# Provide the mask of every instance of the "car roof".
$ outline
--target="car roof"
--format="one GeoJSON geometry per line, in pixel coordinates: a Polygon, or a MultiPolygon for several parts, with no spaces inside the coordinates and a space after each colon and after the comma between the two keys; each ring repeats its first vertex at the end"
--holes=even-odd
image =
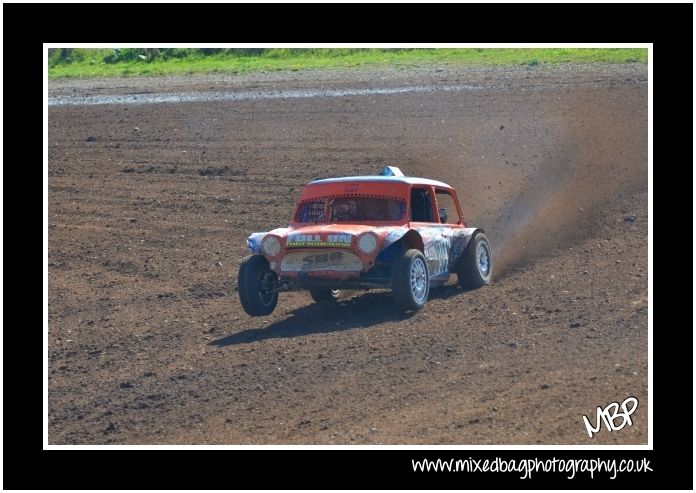
{"type": "Polygon", "coordinates": [[[379,182],[406,183],[412,185],[428,185],[449,188],[454,188],[446,183],[430,179],[416,177],[394,176],[354,176],[352,177],[346,177],[323,179],[316,180],[309,183],[308,185],[315,185],[336,183],[357,182],[379,182]]]}

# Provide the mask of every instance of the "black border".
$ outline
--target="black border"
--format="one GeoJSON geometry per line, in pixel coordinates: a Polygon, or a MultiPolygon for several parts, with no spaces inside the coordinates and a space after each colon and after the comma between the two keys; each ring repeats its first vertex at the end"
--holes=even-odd
{"type": "MultiPolygon", "coordinates": [[[[21,235],[7,235],[6,265],[23,269],[8,277],[6,294],[18,300],[5,306],[25,307],[33,289],[38,283],[24,271],[24,266],[44,264],[22,261],[37,258],[26,254],[43,243],[26,236],[28,217],[44,216],[40,200],[27,198],[28,172],[41,182],[41,163],[39,103],[43,111],[41,54],[42,42],[367,42],[549,42],[654,42],[654,116],[655,182],[654,200],[661,211],[660,193],[669,193],[672,218],[685,219],[690,193],[677,188],[691,184],[692,142],[692,4],[426,4],[301,4],[197,4],[100,4],[3,4],[5,137],[4,200],[8,230],[21,235]]],[[[15,489],[270,489],[310,489],[363,488],[410,489],[593,488],[614,489],[693,488],[692,398],[668,394],[666,384],[676,380],[680,388],[692,389],[692,331],[678,324],[668,325],[661,297],[670,295],[671,314],[690,304],[692,291],[676,287],[668,276],[656,263],[654,272],[654,365],[654,451],[531,451],[319,450],[285,451],[278,450],[42,451],[42,405],[28,405],[27,396],[39,402],[36,390],[43,379],[37,353],[43,357],[39,309],[36,323],[28,323],[26,308],[16,310],[22,322],[4,324],[4,487],[15,489]],[[654,473],[630,474],[611,480],[606,477],[567,479],[562,475],[540,474],[523,481],[515,474],[413,473],[410,459],[484,458],[496,455],[509,458],[649,458],[654,473]]],[[[680,250],[690,237],[687,226],[677,240],[671,235],[672,247],[680,250]]],[[[691,272],[688,251],[680,256],[679,272],[691,272]]],[[[657,260],[663,245],[653,254],[657,260]]],[[[663,231],[658,225],[655,237],[663,231]]]]}

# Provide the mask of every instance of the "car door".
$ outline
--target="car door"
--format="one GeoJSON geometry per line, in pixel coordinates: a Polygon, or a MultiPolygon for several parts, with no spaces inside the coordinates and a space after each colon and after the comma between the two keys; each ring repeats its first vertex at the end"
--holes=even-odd
{"type": "Polygon", "coordinates": [[[456,262],[461,255],[463,251],[465,243],[465,227],[461,212],[454,191],[449,189],[435,187],[435,193],[438,216],[441,229],[440,234],[444,241],[447,250],[448,266],[448,272],[453,272],[456,262]]]}
{"type": "Polygon", "coordinates": [[[411,216],[411,226],[421,235],[424,245],[424,253],[431,283],[441,281],[446,281],[449,277],[449,254],[451,242],[451,229],[441,223],[437,213],[437,205],[434,188],[430,186],[414,186],[411,191],[411,202],[410,206],[411,216]]]}

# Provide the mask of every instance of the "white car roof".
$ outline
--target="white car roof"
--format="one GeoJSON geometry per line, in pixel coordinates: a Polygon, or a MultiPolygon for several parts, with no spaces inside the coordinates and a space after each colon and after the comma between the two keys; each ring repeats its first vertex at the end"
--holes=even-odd
{"type": "Polygon", "coordinates": [[[428,185],[448,188],[452,188],[451,186],[443,182],[424,178],[414,177],[382,176],[376,175],[378,176],[359,176],[335,178],[321,179],[310,182],[309,185],[337,183],[354,182],[389,182],[406,183],[412,185],[428,185]]]}

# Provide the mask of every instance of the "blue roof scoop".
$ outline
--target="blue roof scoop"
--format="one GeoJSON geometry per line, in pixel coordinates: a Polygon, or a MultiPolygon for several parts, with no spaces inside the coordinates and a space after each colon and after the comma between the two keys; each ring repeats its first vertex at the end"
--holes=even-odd
{"type": "Polygon", "coordinates": [[[394,166],[385,166],[380,173],[379,176],[396,176],[401,177],[405,176],[399,168],[394,166]]]}

